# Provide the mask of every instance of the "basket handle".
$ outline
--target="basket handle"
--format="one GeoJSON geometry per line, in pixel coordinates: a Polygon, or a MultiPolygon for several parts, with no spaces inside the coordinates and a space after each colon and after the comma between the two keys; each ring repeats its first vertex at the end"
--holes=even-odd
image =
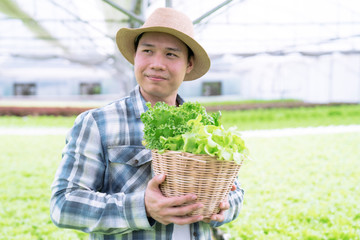
{"type": "Polygon", "coordinates": [[[180,155],[177,155],[175,156],[180,157],[186,159],[200,162],[206,164],[206,161],[204,160],[202,160],[194,158],[184,156],[180,155]]]}

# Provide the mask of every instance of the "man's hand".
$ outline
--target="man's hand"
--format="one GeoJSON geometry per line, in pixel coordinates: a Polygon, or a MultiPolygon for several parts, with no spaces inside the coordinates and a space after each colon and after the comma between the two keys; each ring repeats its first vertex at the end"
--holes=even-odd
{"type": "Polygon", "coordinates": [[[185,216],[192,212],[203,207],[203,204],[199,203],[190,203],[197,199],[194,194],[190,194],[178,197],[165,197],[161,192],[159,186],[165,179],[165,175],[162,174],[157,176],[150,180],[147,186],[145,193],[145,205],[147,216],[151,217],[157,221],[165,225],[170,223],[174,223],[180,225],[190,224],[196,222],[203,220],[203,216],[185,216]],[[188,206],[179,206],[183,204],[189,204],[188,206]]]}
{"type": "MultiPolygon", "coordinates": [[[[212,221],[223,222],[225,219],[225,214],[224,216],[225,211],[229,209],[230,207],[229,200],[228,202],[228,197],[226,196],[225,200],[221,202],[219,206],[220,210],[221,211],[217,214],[214,214],[209,218],[204,219],[203,221],[207,223],[211,223],[209,222],[212,221]]],[[[236,186],[234,184],[231,189],[231,191],[235,191],[236,190],[236,186]]]]}

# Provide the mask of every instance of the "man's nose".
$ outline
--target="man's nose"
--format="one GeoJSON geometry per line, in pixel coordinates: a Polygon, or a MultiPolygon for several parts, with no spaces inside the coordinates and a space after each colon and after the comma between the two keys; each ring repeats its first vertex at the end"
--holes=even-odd
{"type": "Polygon", "coordinates": [[[163,58],[162,54],[155,54],[151,60],[152,61],[151,64],[151,68],[157,70],[163,70],[165,69],[164,60],[164,56],[163,58]]]}

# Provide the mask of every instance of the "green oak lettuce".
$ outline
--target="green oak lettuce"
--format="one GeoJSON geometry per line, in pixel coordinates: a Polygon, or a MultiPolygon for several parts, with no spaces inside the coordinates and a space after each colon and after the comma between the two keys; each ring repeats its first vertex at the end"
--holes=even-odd
{"type": "Polygon", "coordinates": [[[247,158],[248,151],[242,138],[235,128],[231,128],[227,130],[221,125],[221,116],[220,112],[208,114],[203,106],[198,103],[186,102],[182,105],[178,107],[168,105],[159,101],[154,107],[147,103],[149,110],[141,115],[141,119],[144,124],[144,144],[149,149],[156,149],[160,152],[167,150],[186,152],[196,154],[207,154],[212,156],[216,156],[219,160],[234,161],[241,164],[242,159],[247,158]]]}

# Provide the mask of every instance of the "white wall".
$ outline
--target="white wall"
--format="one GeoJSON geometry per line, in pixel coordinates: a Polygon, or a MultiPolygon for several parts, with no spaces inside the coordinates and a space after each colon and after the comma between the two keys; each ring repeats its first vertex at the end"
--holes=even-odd
{"type": "Polygon", "coordinates": [[[231,86],[224,89],[223,94],[228,95],[240,99],[296,99],[316,103],[345,102],[355,103],[360,101],[360,55],[344,55],[335,53],[316,57],[297,54],[282,56],[261,55],[252,57],[242,58],[232,58],[230,62],[228,56],[223,59],[226,64],[219,67],[222,60],[215,60],[215,65],[203,78],[192,83],[185,83],[180,92],[186,97],[195,97],[192,93],[197,92],[201,93],[201,82],[216,79],[220,79],[224,82],[223,86],[231,86]]]}

